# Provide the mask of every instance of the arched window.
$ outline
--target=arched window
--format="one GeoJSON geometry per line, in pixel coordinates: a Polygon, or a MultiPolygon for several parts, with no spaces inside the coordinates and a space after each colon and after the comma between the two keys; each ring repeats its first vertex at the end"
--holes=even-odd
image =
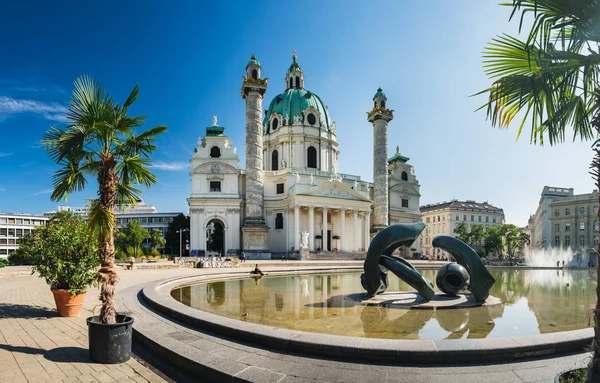
{"type": "Polygon", "coordinates": [[[213,146],[211,149],[210,153],[210,157],[215,158],[219,158],[221,155],[220,150],[218,146],[213,146]]]}
{"type": "Polygon", "coordinates": [[[408,179],[408,177],[407,172],[403,171],[401,175],[401,179],[405,181],[409,180],[408,179]]]}
{"type": "Polygon", "coordinates": [[[281,213],[277,213],[275,219],[275,229],[283,229],[283,214],[281,213]]]}
{"type": "Polygon", "coordinates": [[[274,120],[273,118],[272,125],[272,130],[276,130],[278,127],[278,120],[276,117],[274,120]]]}
{"type": "Polygon", "coordinates": [[[289,82],[290,80],[289,88],[293,88],[293,79],[291,76],[290,78],[289,82]]]}
{"type": "Polygon", "coordinates": [[[271,164],[272,162],[272,170],[278,170],[278,151],[276,150],[275,149],[272,153],[271,164]]]}
{"type": "Polygon", "coordinates": [[[312,146],[310,146],[307,150],[307,167],[310,168],[317,168],[317,153],[316,149],[312,146]]]}
{"type": "Polygon", "coordinates": [[[381,107],[384,108],[385,108],[385,100],[381,100],[381,107]]]}
{"type": "Polygon", "coordinates": [[[296,88],[300,88],[300,80],[299,76],[296,76],[296,88]]]}
{"type": "Polygon", "coordinates": [[[253,69],[252,72],[252,77],[253,79],[257,79],[258,78],[258,74],[256,69],[253,69]]]}

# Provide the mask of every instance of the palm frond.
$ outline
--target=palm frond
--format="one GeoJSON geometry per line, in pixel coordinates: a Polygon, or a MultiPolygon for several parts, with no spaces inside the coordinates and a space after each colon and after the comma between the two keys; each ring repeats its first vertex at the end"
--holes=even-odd
{"type": "Polygon", "coordinates": [[[133,157],[129,157],[125,158],[116,166],[115,170],[121,184],[127,185],[131,184],[138,185],[142,185],[149,187],[157,182],[156,176],[150,172],[150,170],[145,166],[150,163],[150,159],[144,159],[137,156],[133,157]]]}
{"type": "Polygon", "coordinates": [[[69,194],[75,191],[80,191],[84,189],[86,182],[85,176],[79,167],[79,163],[76,161],[63,160],[62,167],[56,171],[53,176],[53,185],[54,189],[51,195],[51,201],[59,201],[63,199],[67,199],[69,194]]]}
{"type": "Polygon", "coordinates": [[[114,212],[102,206],[99,199],[93,199],[88,201],[88,206],[89,214],[87,223],[91,233],[95,234],[101,242],[111,234],[116,226],[116,225],[114,212]]]}
{"type": "Polygon", "coordinates": [[[117,186],[117,190],[115,198],[115,203],[118,205],[136,205],[138,200],[142,198],[141,197],[142,191],[136,188],[130,184],[119,183],[117,186]]]}

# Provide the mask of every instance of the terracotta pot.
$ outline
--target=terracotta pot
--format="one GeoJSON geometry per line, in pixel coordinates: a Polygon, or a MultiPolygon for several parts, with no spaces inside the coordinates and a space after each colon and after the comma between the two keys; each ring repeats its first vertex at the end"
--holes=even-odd
{"type": "Polygon", "coordinates": [[[74,317],[78,316],[81,310],[85,297],[85,293],[79,294],[71,297],[69,290],[52,290],[54,297],[59,316],[64,317],[74,317]]]}

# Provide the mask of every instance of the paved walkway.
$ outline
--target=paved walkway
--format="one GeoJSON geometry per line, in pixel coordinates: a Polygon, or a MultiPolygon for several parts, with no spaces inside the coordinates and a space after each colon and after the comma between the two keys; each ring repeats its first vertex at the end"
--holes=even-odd
{"type": "Polygon", "coordinates": [[[31,274],[25,267],[0,268],[0,382],[18,383],[25,382],[33,383],[54,382],[84,383],[91,382],[165,382],[165,380],[133,358],[127,362],[119,365],[104,365],[90,362],[88,356],[88,345],[87,328],[85,320],[99,303],[97,290],[88,291],[84,307],[78,318],[62,318],[57,315],[53,296],[44,280],[31,274]]]}
{"type": "MultiPolygon", "coordinates": [[[[38,277],[29,275],[23,269],[5,268],[0,270],[0,382],[165,382],[162,378],[134,359],[120,365],[100,365],[89,362],[87,354],[87,330],[85,319],[98,304],[96,289],[89,292],[80,318],[57,318],[52,295],[44,281],[38,277]]],[[[199,347],[199,352],[210,357],[226,357],[228,363],[242,364],[259,369],[267,368],[277,374],[277,382],[392,382],[486,382],[552,382],[555,375],[565,369],[584,366],[588,357],[586,353],[506,363],[472,365],[418,366],[399,364],[395,366],[352,363],[273,352],[244,345],[190,329],[165,320],[157,316],[156,320],[161,323],[161,332],[188,333],[188,338],[172,339],[190,346],[190,341],[199,347]]],[[[179,276],[196,275],[205,271],[201,269],[155,270],[123,271],[119,274],[121,281],[118,286],[118,292],[150,281],[179,276]]],[[[271,268],[265,264],[262,268],[267,271],[271,268]]]]}

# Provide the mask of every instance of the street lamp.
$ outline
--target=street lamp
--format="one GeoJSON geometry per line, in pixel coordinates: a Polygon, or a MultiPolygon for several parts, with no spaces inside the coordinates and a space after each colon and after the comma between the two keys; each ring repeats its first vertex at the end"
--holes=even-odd
{"type": "Polygon", "coordinates": [[[182,229],[175,231],[180,234],[180,251],[179,256],[182,257],[182,233],[185,232],[190,231],[187,229],[182,229]]]}

